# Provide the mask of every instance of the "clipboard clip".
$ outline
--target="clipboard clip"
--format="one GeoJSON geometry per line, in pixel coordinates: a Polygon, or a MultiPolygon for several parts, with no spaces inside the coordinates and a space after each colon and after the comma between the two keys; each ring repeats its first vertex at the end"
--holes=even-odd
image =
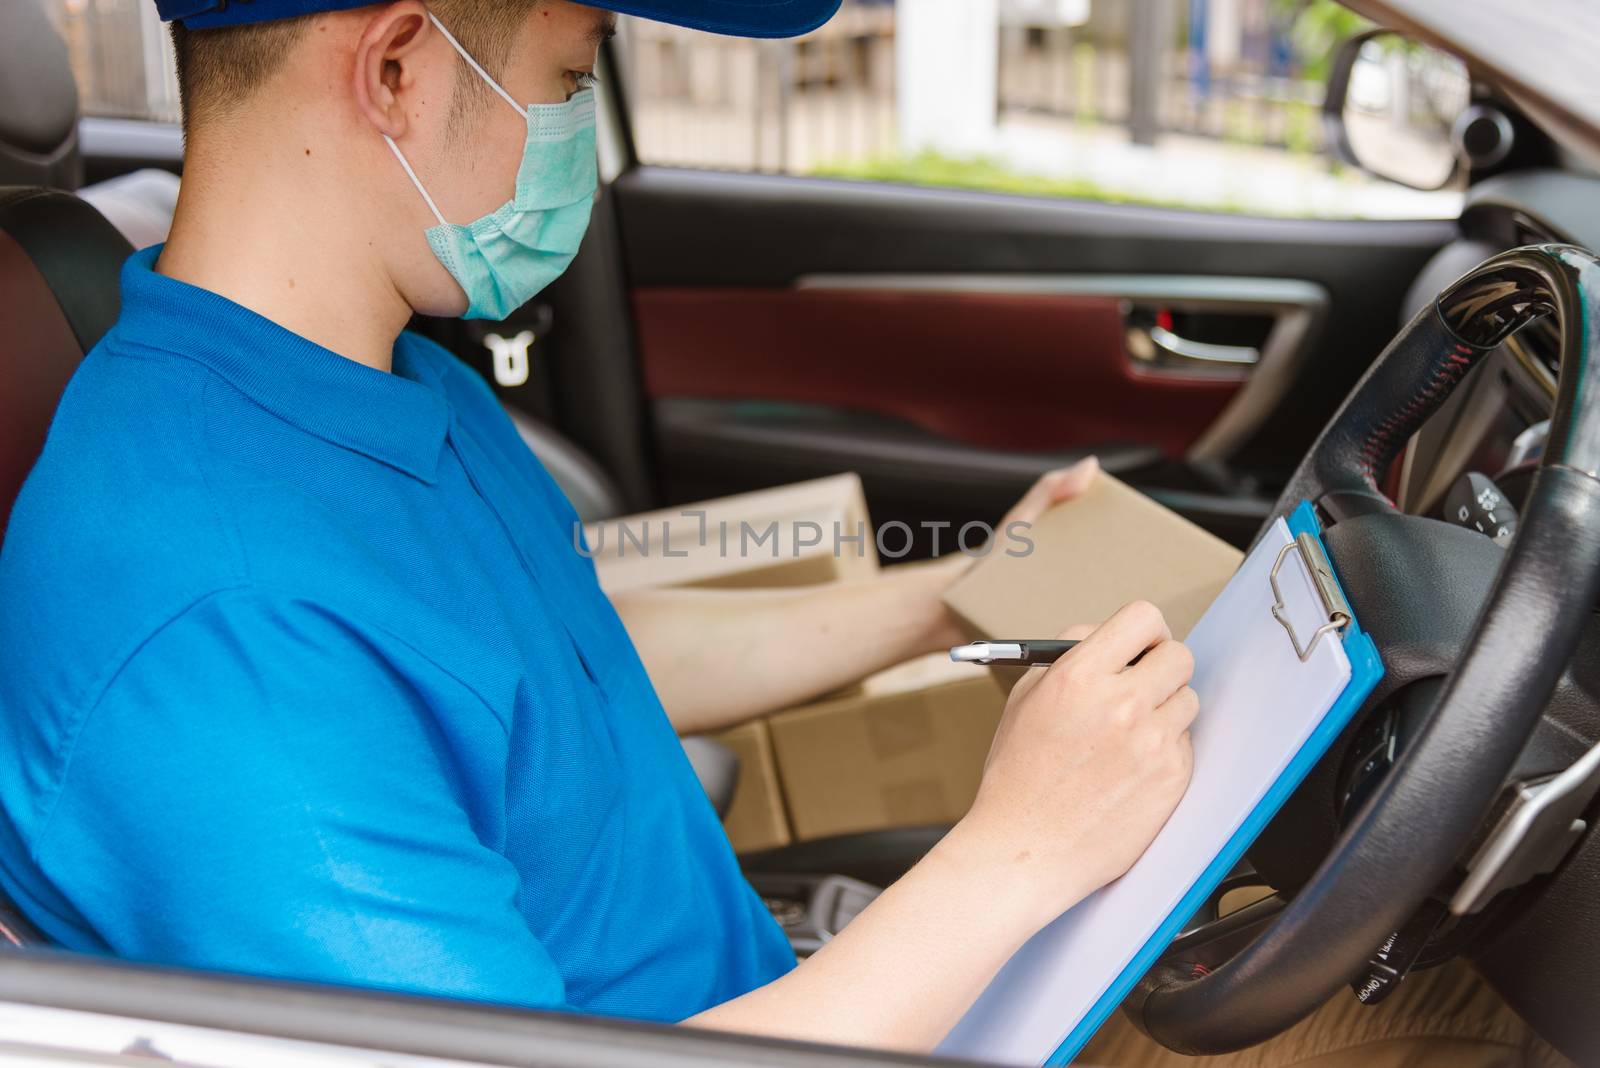
{"type": "Polygon", "coordinates": [[[1318,540],[1309,533],[1300,533],[1293,541],[1283,546],[1276,559],[1269,577],[1274,600],[1270,614],[1284,627],[1301,662],[1307,662],[1325,634],[1341,631],[1349,625],[1353,617],[1351,610],[1338,585],[1329,562],[1318,540]],[[1278,581],[1279,572],[1291,551],[1297,551],[1302,559],[1327,616],[1327,622],[1318,627],[1303,647],[1285,610],[1286,606],[1278,581]]]}

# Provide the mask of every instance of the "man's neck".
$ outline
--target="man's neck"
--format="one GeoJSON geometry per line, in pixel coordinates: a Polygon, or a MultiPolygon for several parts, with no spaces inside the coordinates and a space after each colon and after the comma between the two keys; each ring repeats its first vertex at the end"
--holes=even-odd
{"type": "Polygon", "coordinates": [[[246,157],[228,152],[192,151],[170,236],[157,265],[158,272],[223,296],[340,355],[384,371],[390,370],[394,343],[412,311],[385,271],[372,234],[364,231],[371,216],[346,202],[352,192],[340,182],[338,169],[312,154],[323,150],[315,144],[311,149],[246,157]]]}

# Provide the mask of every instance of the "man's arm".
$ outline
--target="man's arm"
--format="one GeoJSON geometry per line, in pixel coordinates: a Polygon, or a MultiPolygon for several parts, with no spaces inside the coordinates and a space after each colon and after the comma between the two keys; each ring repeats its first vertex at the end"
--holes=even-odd
{"type": "Polygon", "coordinates": [[[1144,603],[1125,608],[1048,670],[1032,673],[1015,688],[990,754],[978,798],[969,814],[929,855],[813,956],[780,980],[691,1018],[692,1025],[820,1042],[921,1051],[929,1050],[953,1027],[1009,956],[1040,927],[1130,867],[1165,822],[1187,785],[1192,758],[1187,729],[1197,709],[1188,651],[1172,640],[1158,610],[1144,603]],[[1136,666],[1127,664],[1145,648],[1151,650],[1136,666]]]}
{"type": "MultiPolygon", "coordinates": [[[[45,874],[117,955],[228,970],[551,1008],[562,1008],[566,991],[558,967],[516,909],[517,872],[484,842],[458,768],[441,756],[418,681],[372,647],[382,639],[310,604],[233,591],[206,600],[149,638],[86,715],[49,816],[32,843],[45,874]]],[[[1188,778],[1187,728],[1195,710],[1188,656],[1148,604],[1120,612],[1050,669],[1028,674],[1008,702],[973,809],[945,841],[812,958],[784,977],[689,1020],[695,1026],[839,1043],[917,1050],[935,1045],[1027,935],[1132,864],[1168,816],[1188,778]]],[[[500,730],[485,708],[483,730],[500,730]]]]}
{"type": "Polygon", "coordinates": [[[939,600],[962,562],[953,559],[926,566],[897,568],[873,579],[791,590],[642,590],[617,597],[614,602],[678,734],[689,734],[715,730],[804,701],[855,682],[876,671],[961,639],[939,600]]]}
{"type": "MultiPolygon", "coordinates": [[[[793,590],[645,590],[617,596],[613,601],[679,734],[713,730],[801,702],[855,682],[875,671],[964,640],[939,598],[973,561],[960,555],[929,565],[892,568],[873,579],[793,590]]],[[[1015,522],[1031,523],[1051,505],[1076,497],[1088,487],[1098,469],[1092,459],[1042,477],[997,528],[1003,533],[1015,522]]]]}

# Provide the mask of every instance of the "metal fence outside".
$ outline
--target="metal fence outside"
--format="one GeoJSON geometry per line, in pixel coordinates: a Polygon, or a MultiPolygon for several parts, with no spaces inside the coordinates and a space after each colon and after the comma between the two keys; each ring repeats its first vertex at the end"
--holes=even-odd
{"type": "MultiPolygon", "coordinates": [[[[895,13],[892,4],[847,0],[839,15],[820,30],[796,41],[754,42],[712,37],[631,19],[619,50],[642,159],[657,163],[803,174],[816,166],[896,153],[895,13]]],[[[1321,80],[1295,75],[1288,51],[1286,18],[1262,0],[1246,0],[1234,36],[1219,62],[1191,25],[1191,15],[1167,4],[1156,63],[1142,68],[1130,57],[1130,26],[1142,0],[1090,0],[1082,25],[1029,24],[1024,11],[1001,11],[996,109],[1001,122],[1012,116],[1060,118],[1080,124],[1128,125],[1139,79],[1147,79],[1160,132],[1310,152],[1321,149],[1321,80]]]]}
{"type": "Polygon", "coordinates": [[[66,42],[79,86],[81,108],[88,115],[176,122],[181,117],[171,40],[151,0],[47,0],[47,9],[66,42]]]}
{"type": "MultiPolygon", "coordinates": [[[[1319,151],[1323,144],[1318,114],[1325,88],[1320,81],[1294,77],[1245,63],[1201,79],[1191,74],[1192,57],[1176,49],[1163,55],[1154,89],[1158,97],[1156,112],[1161,132],[1303,151],[1319,151]]],[[[998,107],[1002,116],[1013,114],[1049,115],[1089,123],[1125,125],[1130,121],[1132,66],[1126,47],[1118,42],[1101,42],[1068,30],[1015,27],[1002,31],[998,107]]]]}
{"type": "Polygon", "coordinates": [[[823,161],[866,158],[891,153],[896,147],[893,8],[886,4],[847,0],[839,14],[822,29],[799,40],[759,42],[714,36],[632,19],[619,39],[619,56],[640,158],[659,164],[804,174],[823,161]]]}
{"type": "MultiPolygon", "coordinates": [[[[718,37],[632,19],[618,47],[643,159],[671,164],[804,174],[818,164],[889,155],[896,151],[895,5],[885,0],[847,0],[838,16],[820,30],[795,41],[760,42],[718,37]]],[[[1283,33],[1258,0],[1241,35],[1247,44],[1238,60],[1198,77],[1196,48],[1182,19],[1174,20],[1157,77],[1160,125],[1163,131],[1304,150],[1321,147],[1315,111],[1322,92],[1320,82],[1290,76],[1274,37],[1283,33]]],[[[1141,0],[1092,0],[1082,26],[1028,24],[1027,10],[1001,17],[997,114],[1047,116],[1112,125],[1127,124],[1134,76],[1128,48],[1130,14],[1141,0]]],[[[149,0],[50,0],[51,9],[72,53],[86,114],[177,121],[179,105],[169,39],[149,0]]]]}

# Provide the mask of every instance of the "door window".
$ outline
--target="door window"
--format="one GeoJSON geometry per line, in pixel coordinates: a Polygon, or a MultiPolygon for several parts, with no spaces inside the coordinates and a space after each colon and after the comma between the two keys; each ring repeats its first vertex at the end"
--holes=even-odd
{"type": "Polygon", "coordinates": [[[1324,149],[1320,113],[1330,54],[1342,39],[1367,24],[1331,0],[846,0],[838,15],[818,31],[793,41],[746,41],[628,19],[617,45],[639,158],[646,163],[752,172],[838,177],[1289,217],[1455,217],[1462,206],[1459,188],[1426,194],[1362,174],[1335,162],[1324,149]]]}
{"type": "Polygon", "coordinates": [[[176,122],[181,118],[171,40],[151,0],[45,0],[46,6],[68,46],[84,115],[176,122]]]}

